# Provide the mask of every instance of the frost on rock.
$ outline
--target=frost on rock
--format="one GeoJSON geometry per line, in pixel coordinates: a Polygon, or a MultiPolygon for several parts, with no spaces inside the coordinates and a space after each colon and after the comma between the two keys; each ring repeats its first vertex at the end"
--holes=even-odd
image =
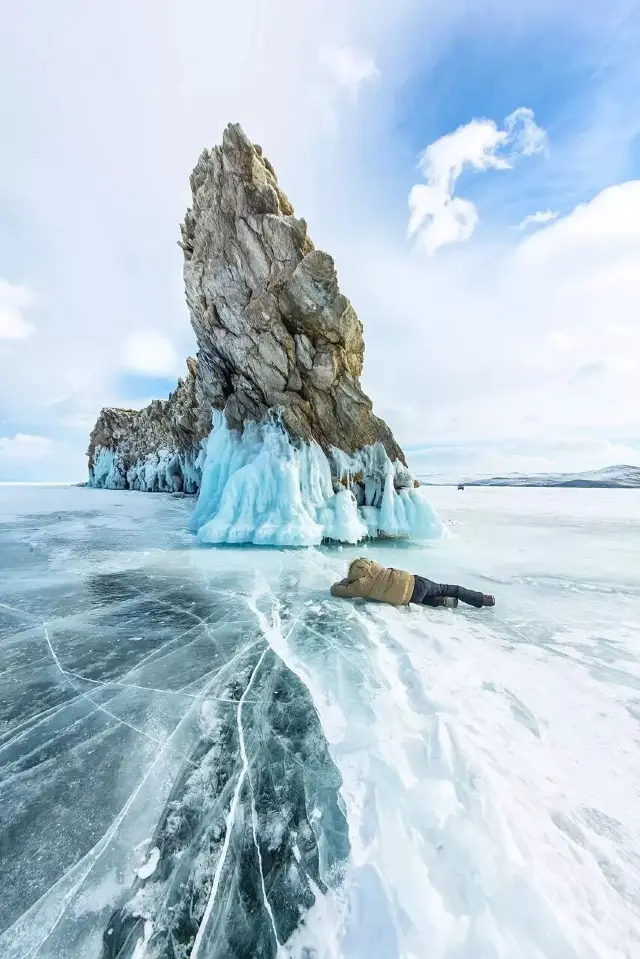
{"type": "Polygon", "coordinates": [[[355,544],[368,537],[385,536],[392,537],[435,538],[441,533],[440,523],[433,509],[413,485],[399,486],[410,479],[402,463],[392,464],[381,444],[365,448],[360,454],[349,456],[335,450],[329,458],[315,442],[294,444],[279,422],[247,423],[242,434],[230,429],[221,414],[215,414],[213,429],[206,444],[200,494],[192,519],[192,527],[202,544],[245,544],[287,546],[311,546],[329,540],[355,544]],[[341,482],[332,478],[332,473],[339,473],[341,482]]]}

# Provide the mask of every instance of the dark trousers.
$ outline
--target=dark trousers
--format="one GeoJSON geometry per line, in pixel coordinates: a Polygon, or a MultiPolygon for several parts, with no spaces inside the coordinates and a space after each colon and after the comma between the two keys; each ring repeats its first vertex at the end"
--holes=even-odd
{"type": "Polygon", "coordinates": [[[437,606],[437,597],[453,597],[469,605],[479,608],[483,607],[483,594],[457,585],[450,585],[440,584],[420,576],[416,575],[414,589],[410,602],[430,606],[437,606]]]}

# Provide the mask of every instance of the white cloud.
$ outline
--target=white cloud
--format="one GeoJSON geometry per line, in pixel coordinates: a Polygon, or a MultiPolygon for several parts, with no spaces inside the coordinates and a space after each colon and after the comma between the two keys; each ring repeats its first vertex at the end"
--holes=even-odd
{"type": "Polygon", "coordinates": [[[341,87],[347,90],[353,100],[357,99],[358,92],[364,84],[378,82],[380,78],[380,73],[372,56],[360,50],[350,47],[343,47],[329,46],[321,49],[319,55],[320,61],[327,73],[341,87]]]}
{"type": "MultiPolygon", "coordinates": [[[[634,402],[619,403],[621,384],[603,396],[611,366],[600,377],[579,378],[568,393],[572,405],[563,406],[566,383],[591,359],[552,349],[544,337],[554,328],[580,341],[579,311],[586,299],[579,264],[594,284],[612,287],[611,307],[600,327],[621,309],[629,326],[633,318],[621,292],[629,289],[627,257],[609,257],[606,269],[590,270],[591,259],[602,262],[591,233],[580,252],[573,238],[572,294],[566,285],[562,310],[552,297],[561,280],[550,264],[523,263],[513,251],[488,247],[485,242],[451,247],[449,257],[412,263],[404,240],[396,241],[395,195],[402,176],[395,163],[404,161],[419,109],[440,117],[442,102],[452,102],[447,63],[458,30],[469,30],[469,4],[461,1],[325,0],[320,4],[286,0],[247,0],[221,6],[207,0],[157,1],[150,19],[146,3],[115,0],[100,14],[83,0],[8,5],[0,34],[0,109],[16,120],[0,154],[0,186],[11,199],[12,223],[0,222],[0,239],[11,252],[12,268],[46,296],[35,321],[38,335],[18,344],[26,362],[15,363],[15,344],[0,343],[0,414],[13,431],[54,436],[56,445],[45,475],[82,478],[90,417],[104,405],[133,404],[120,391],[123,343],[131,331],[150,329],[170,340],[181,362],[195,348],[184,299],[177,225],[189,202],[188,177],[203,147],[219,142],[225,122],[238,119],[252,139],[261,143],[316,244],[335,256],[342,288],[351,298],[366,328],[366,383],[378,412],[394,405],[407,390],[405,424],[399,432],[404,443],[432,435],[499,440],[522,428],[546,438],[555,428],[565,429],[592,419],[616,430],[634,402]],[[428,76],[433,82],[426,105],[411,103],[405,94],[428,76]],[[530,346],[547,355],[550,372],[544,380],[542,355],[535,378],[526,363],[530,346]],[[355,68],[342,57],[319,61],[318,50],[358,50],[355,68]],[[371,91],[378,70],[385,81],[354,110],[349,90],[371,91]],[[228,37],[242,37],[243,70],[237,70],[238,50],[228,37]],[[329,108],[338,137],[322,122],[329,108]],[[392,387],[392,372],[402,376],[402,391],[392,387]],[[578,398],[593,386],[580,414],[578,398]],[[38,130],[39,153],[33,154],[33,131],[38,130]],[[52,406],[54,399],[66,396],[67,404],[52,406]],[[28,95],[35,83],[42,96],[28,95]],[[437,64],[444,52],[444,76],[437,64]]],[[[602,134],[602,111],[589,111],[588,139],[571,134],[586,120],[573,100],[566,105],[573,121],[560,129],[553,155],[554,177],[574,198],[621,178],[628,156],[627,111],[602,134]]],[[[526,0],[506,19],[503,0],[491,1],[481,15],[502,44],[534,27],[578,29],[570,1],[526,0]]],[[[529,154],[541,141],[525,116],[517,121],[513,147],[485,147],[508,166],[513,148],[529,154]]],[[[452,233],[474,230],[463,201],[453,215],[452,233]]],[[[588,18],[592,35],[603,33],[595,6],[588,18]]]]}
{"type": "Polygon", "coordinates": [[[183,371],[184,364],[184,358],[179,356],[169,338],[160,333],[152,331],[138,331],[128,335],[124,342],[122,352],[122,361],[124,366],[128,371],[150,376],[172,376],[183,371]]]}
{"type": "Polygon", "coordinates": [[[23,312],[33,303],[33,293],[24,287],[13,285],[6,281],[0,279],[0,340],[14,340],[25,339],[35,332],[35,328],[23,318],[23,312]]]}
{"type": "Polygon", "coordinates": [[[505,119],[505,127],[506,139],[503,144],[508,151],[510,164],[521,156],[530,156],[547,149],[548,141],[546,131],[536,124],[533,111],[526,107],[519,107],[505,119]]]}
{"type": "Polygon", "coordinates": [[[523,230],[532,225],[548,223],[556,219],[559,215],[558,213],[550,210],[540,211],[533,214],[528,215],[519,223],[518,228],[519,230],[523,230]]]}
{"type": "MultiPolygon", "coordinates": [[[[246,0],[217,9],[207,0],[191,0],[178,6],[168,0],[157,0],[151,21],[144,3],[113,0],[107,12],[90,16],[85,0],[65,0],[57,12],[47,0],[35,0],[30,9],[15,3],[4,17],[0,38],[0,115],[7,112],[17,120],[0,154],[0,187],[11,199],[20,242],[13,243],[12,263],[44,294],[35,335],[26,342],[25,362],[18,364],[0,341],[0,417],[26,432],[39,433],[81,422],[76,416],[130,400],[120,392],[124,341],[133,331],[152,330],[171,342],[180,364],[174,367],[166,349],[151,362],[134,348],[133,368],[183,374],[185,357],[196,349],[184,296],[178,225],[190,201],[189,176],[203,148],[219,143],[226,123],[238,120],[252,139],[263,145],[299,215],[306,216],[314,242],[333,253],[354,213],[339,195],[352,196],[360,171],[354,157],[364,110],[352,108],[349,93],[375,82],[378,51],[397,57],[414,11],[421,11],[420,0],[399,0],[392,8],[383,0],[332,0],[301,5],[298,0],[246,0]],[[238,74],[238,50],[227,38],[242,37],[243,70],[238,74]],[[51,405],[57,397],[73,394],[64,411],[51,405]],[[34,83],[43,94],[39,99],[27,95],[34,83]],[[34,129],[41,148],[36,162],[33,146],[34,129]],[[325,63],[319,61],[319,50],[329,51],[325,63]],[[348,110],[349,125],[340,124],[348,110]]],[[[78,426],[69,441],[84,453],[86,443],[78,426]]],[[[7,221],[0,223],[0,244],[11,244],[7,221]]],[[[18,332],[12,316],[10,332],[18,332]]]]}
{"type": "Polygon", "coordinates": [[[515,473],[532,474],[563,472],[570,473],[619,464],[640,464],[640,447],[596,438],[580,441],[553,442],[543,449],[539,441],[510,442],[499,444],[489,442],[481,444],[455,445],[437,444],[416,449],[410,455],[411,467],[422,476],[437,476],[441,481],[456,482],[463,478],[504,475],[515,473]]]}
{"type": "Polygon", "coordinates": [[[0,463],[8,461],[27,461],[40,460],[51,455],[55,446],[54,442],[49,438],[44,436],[18,433],[11,437],[0,437],[0,463]]]}
{"type": "Polygon", "coordinates": [[[533,111],[521,106],[505,119],[503,129],[499,129],[493,120],[476,119],[439,139],[426,148],[420,159],[420,165],[428,184],[418,184],[412,188],[409,195],[410,217],[408,231],[410,236],[417,235],[419,242],[430,256],[442,246],[467,240],[472,236],[478,220],[478,213],[474,203],[469,200],[453,196],[456,184],[465,167],[470,167],[478,171],[511,169],[518,158],[543,151],[546,146],[546,133],[535,122],[533,111]]]}
{"type": "Polygon", "coordinates": [[[402,248],[391,252],[384,238],[358,250],[363,272],[351,282],[359,288],[358,308],[365,321],[367,344],[365,383],[404,445],[425,441],[482,447],[483,470],[472,453],[474,471],[494,470],[485,453],[497,464],[497,448],[517,440],[529,442],[528,455],[550,457],[558,470],[607,466],[606,457],[616,457],[640,442],[637,387],[640,380],[640,270],[640,181],[631,181],[610,188],[534,234],[522,236],[516,244],[461,246],[448,258],[424,261],[408,260],[402,248]],[[616,449],[601,446],[603,436],[617,444],[616,449]],[[584,444],[574,456],[569,447],[579,441],[584,444]],[[393,384],[402,381],[401,393],[393,384]]]}
{"type": "MultiPolygon", "coordinates": [[[[81,431],[88,437],[95,424],[98,414],[98,410],[89,412],[78,412],[67,416],[63,415],[58,421],[59,426],[68,429],[81,431]]],[[[122,403],[122,408],[134,408],[126,403],[122,403]]]]}

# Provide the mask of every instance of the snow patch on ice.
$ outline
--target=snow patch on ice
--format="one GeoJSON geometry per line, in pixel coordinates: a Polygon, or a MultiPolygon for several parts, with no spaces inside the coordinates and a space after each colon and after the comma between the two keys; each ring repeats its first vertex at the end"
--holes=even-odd
{"type": "Polygon", "coordinates": [[[144,932],[143,939],[136,943],[134,951],[132,955],[132,959],[143,959],[146,953],[146,948],[150,940],[153,933],[153,923],[147,919],[144,923],[144,932]]]}
{"type": "Polygon", "coordinates": [[[153,847],[145,863],[136,870],[137,874],[140,879],[146,879],[154,873],[157,867],[160,857],[160,851],[158,847],[153,847]]]}
{"type": "Polygon", "coordinates": [[[411,476],[402,464],[391,462],[381,444],[376,444],[351,457],[335,449],[331,454],[333,464],[317,443],[292,444],[285,430],[277,423],[247,423],[242,435],[229,429],[221,413],[214,413],[214,426],[206,443],[200,493],[191,524],[202,544],[247,544],[281,546],[312,546],[328,540],[355,544],[368,537],[409,537],[422,540],[440,537],[442,528],[439,519],[420,491],[414,488],[411,476]],[[340,477],[340,482],[334,481],[332,474],[340,477]]]}

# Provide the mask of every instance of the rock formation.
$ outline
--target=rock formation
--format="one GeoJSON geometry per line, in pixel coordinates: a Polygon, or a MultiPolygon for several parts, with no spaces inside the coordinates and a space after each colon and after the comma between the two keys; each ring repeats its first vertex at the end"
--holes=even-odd
{"type": "Polygon", "coordinates": [[[190,523],[202,543],[246,543],[293,546],[318,544],[324,539],[356,542],[372,536],[438,536],[441,526],[431,507],[416,491],[402,452],[386,424],[372,413],[372,404],[359,385],[364,353],[363,327],[349,301],[339,290],[333,259],[313,246],[304,220],[297,218],[260,146],[252,145],[238,125],[228,126],[221,146],[203,152],[191,177],[192,204],[181,227],[186,297],[198,345],[197,358],[187,360],[187,374],[166,401],[157,400],[141,411],[103,409],[91,435],[89,451],[89,486],[110,488],[201,493],[190,523]]]}
{"type": "Polygon", "coordinates": [[[222,146],[203,152],[191,177],[192,203],[181,229],[187,302],[198,345],[197,361],[189,358],[187,375],[167,401],[155,401],[142,411],[103,409],[91,435],[88,467],[98,486],[196,490],[198,473],[194,466],[202,439],[210,432],[212,410],[224,410],[229,428],[241,430],[246,420],[261,420],[269,411],[281,409],[281,421],[293,440],[314,440],[328,453],[333,447],[350,454],[380,441],[392,462],[405,459],[388,426],[372,413],[372,404],[359,385],[364,352],[363,327],[348,299],[339,290],[333,258],[312,246],[305,221],[296,216],[261,148],[250,142],[238,124],[225,129],[222,146]]]}
{"type": "Polygon", "coordinates": [[[176,390],[165,400],[156,400],[140,411],[109,408],[102,409],[91,435],[88,453],[89,459],[90,485],[119,489],[135,489],[153,491],[182,491],[188,493],[197,493],[200,482],[200,471],[196,463],[200,454],[200,443],[211,428],[211,412],[200,392],[196,359],[187,358],[187,376],[179,380],[176,390]]]}
{"type": "Polygon", "coordinates": [[[191,177],[193,204],[182,227],[186,296],[199,347],[199,376],[204,397],[213,408],[224,409],[229,426],[240,429],[246,419],[261,419],[268,410],[282,407],[284,424],[292,436],[315,440],[326,450],[333,446],[350,453],[381,440],[391,460],[404,458],[387,426],[371,413],[372,405],[359,386],[364,350],[362,325],[348,300],[339,291],[334,262],[328,254],[314,249],[304,220],[295,218],[292,206],[281,190],[271,164],[236,125],[225,130],[222,147],[203,153],[191,177]]]}

